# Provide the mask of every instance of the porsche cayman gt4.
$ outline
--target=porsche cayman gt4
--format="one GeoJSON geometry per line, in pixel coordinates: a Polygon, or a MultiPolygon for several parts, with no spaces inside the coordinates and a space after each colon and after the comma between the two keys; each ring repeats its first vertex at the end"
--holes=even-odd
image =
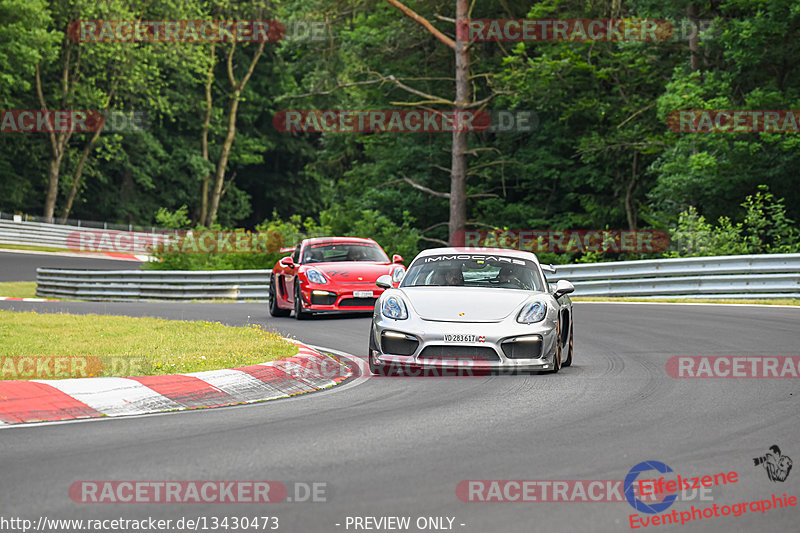
{"type": "Polygon", "coordinates": [[[314,313],[352,311],[372,311],[378,297],[383,293],[384,289],[376,286],[376,280],[383,275],[389,276],[390,285],[397,286],[405,273],[402,257],[395,254],[391,260],[377,242],[371,239],[350,237],[307,238],[294,248],[282,249],[293,253],[279,260],[273,268],[269,288],[269,307],[271,316],[287,316],[293,311],[297,319],[304,319],[314,313]]]}
{"type": "MultiPolygon", "coordinates": [[[[393,370],[422,367],[500,369],[557,372],[564,366],[571,366],[573,358],[573,306],[568,294],[574,291],[572,284],[564,280],[549,285],[535,253],[503,249],[482,249],[478,252],[459,248],[441,248],[422,251],[412,262],[397,288],[388,275],[377,279],[377,285],[384,289],[375,306],[369,341],[369,361],[371,372],[378,374],[389,373],[393,370]]],[[[544,269],[554,272],[552,266],[544,269]]]]}

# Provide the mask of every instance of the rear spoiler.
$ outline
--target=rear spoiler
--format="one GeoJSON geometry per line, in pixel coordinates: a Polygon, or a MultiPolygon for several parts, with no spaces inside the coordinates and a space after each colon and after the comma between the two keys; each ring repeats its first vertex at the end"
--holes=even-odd
{"type": "Polygon", "coordinates": [[[555,274],[556,272],[556,268],[553,264],[550,264],[546,265],[540,265],[543,271],[548,273],[555,274]]]}

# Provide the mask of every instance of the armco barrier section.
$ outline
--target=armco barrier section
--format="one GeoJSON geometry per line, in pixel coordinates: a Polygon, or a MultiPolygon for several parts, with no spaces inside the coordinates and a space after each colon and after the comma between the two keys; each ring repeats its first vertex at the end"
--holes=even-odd
{"type": "MultiPolygon", "coordinates": [[[[548,275],[548,282],[565,279],[576,285],[575,296],[619,297],[624,296],[638,297],[745,298],[800,297],[800,254],[775,254],[647,260],[557,266],[556,273],[548,275]]],[[[68,270],[39,268],[37,272],[37,295],[41,297],[56,297],[89,300],[161,299],[170,300],[232,299],[267,301],[271,270],[201,271],[126,271],[68,270]]]]}
{"type": "MultiPolygon", "coordinates": [[[[0,243],[49,247],[68,250],[67,238],[77,232],[90,232],[94,234],[99,231],[103,231],[103,228],[96,228],[25,221],[10,221],[0,219],[0,243]]],[[[127,239],[131,243],[125,253],[138,253],[143,254],[150,253],[149,247],[138,244],[152,241],[150,233],[140,232],[130,232],[123,230],[109,229],[105,231],[116,233],[123,233],[128,237],[139,237],[127,239]]]]}
{"type": "Polygon", "coordinates": [[[548,282],[566,279],[575,285],[575,296],[624,297],[746,298],[800,297],[800,254],[766,254],[762,255],[749,255],[683,258],[566,265],[556,266],[556,274],[548,274],[548,282]]]}
{"type": "Polygon", "coordinates": [[[170,300],[175,301],[225,299],[267,301],[271,270],[174,271],[118,270],[74,270],[39,268],[37,272],[37,296],[97,301],[120,301],[136,299],[170,300]]]}

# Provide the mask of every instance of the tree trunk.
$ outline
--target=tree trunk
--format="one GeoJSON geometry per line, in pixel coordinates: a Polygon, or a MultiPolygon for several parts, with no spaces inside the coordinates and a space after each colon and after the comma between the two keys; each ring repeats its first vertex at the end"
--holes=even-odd
{"type": "MultiPolygon", "coordinates": [[[[71,131],[64,131],[57,133],[53,131],[48,132],[51,150],[48,173],[48,185],[43,214],[45,219],[53,220],[58,192],[60,169],[65,150],[71,135],[71,131]]],[[[69,80],[70,48],[67,48],[62,75],[62,87],[64,103],[69,93],[69,80]]],[[[42,111],[47,112],[47,108],[42,87],[39,65],[38,62],[35,66],[35,83],[37,95],[42,111]]]]}
{"type": "MultiPolygon", "coordinates": [[[[455,244],[455,236],[460,232],[464,232],[466,220],[466,185],[467,169],[466,164],[467,134],[460,126],[460,121],[456,120],[452,138],[451,159],[451,174],[449,228],[449,242],[451,246],[455,244]]],[[[455,43],[455,82],[456,86],[455,115],[459,118],[469,102],[469,84],[468,79],[469,59],[467,45],[461,38],[460,32],[457,31],[455,43]]],[[[466,0],[456,0],[456,29],[466,24],[468,5],[466,0]]]]}
{"type": "Polygon", "coordinates": [[[626,188],[625,203],[625,207],[629,230],[634,231],[637,229],[637,219],[633,203],[633,197],[632,199],[633,192],[637,183],[638,163],[638,151],[634,151],[633,158],[631,178],[628,183],[626,188]]]}
{"type": "Polygon", "coordinates": [[[695,26],[691,31],[689,38],[690,61],[692,73],[698,70],[698,54],[699,27],[697,24],[695,4],[689,4],[687,11],[690,24],[695,26]]]}
{"type": "MultiPolygon", "coordinates": [[[[201,140],[202,158],[209,162],[208,139],[213,104],[211,88],[214,78],[215,56],[215,43],[212,43],[210,52],[211,60],[207,76],[205,88],[206,107],[201,140]]],[[[212,175],[207,173],[203,179],[201,189],[201,206],[200,215],[198,219],[200,223],[205,224],[208,213],[209,187],[212,175]]]]}
{"type": "Polygon", "coordinates": [[[236,43],[234,42],[227,56],[227,70],[229,81],[233,90],[229,111],[227,133],[216,169],[214,182],[205,223],[206,226],[210,226],[215,222],[221,197],[224,192],[223,188],[226,169],[232,145],[235,137],[237,113],[240,97],[252,74],[264,50],[265,42],[261,42],[251,61],[248,69],[241,81],[237,82],[234,75],[233,58],[235,51],[236,43]]]}
{"type": "Polygon", "coordinates": [[[58,191],[60,168],[63,155],[63,150],[54,149],[50,157],[48,175],[48,186],[43,215],[47,220],[52,220],[54,216],[55,207],[58,191]]]}
{"type": "Polygon", "coordinates": [[[216,170],[213,187],[211,194],[206,222],[205,225],[209,226],[214,223],[218,210],[223,187],[226,168],[232,145],[235,137],[236,129],[236,119],[239,101],[240,91],[235,91],[233,95],[230,107],[227,132],[216,170]]]}
{"type": "Polygon", "coordinates": [[[66,204],[61,219],[64,224],[69,217],[82,177],[82,173],[89,156],[101,134],[102,128],[96,131],[84,149],[77,165],[73,176],[73,180],[67,199],[66,204]]]}

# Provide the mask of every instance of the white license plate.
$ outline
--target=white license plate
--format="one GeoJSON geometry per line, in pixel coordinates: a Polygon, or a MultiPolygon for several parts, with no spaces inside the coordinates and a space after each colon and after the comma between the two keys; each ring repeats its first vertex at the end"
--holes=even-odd
{"type": "MultiPolygon", "coordinates": [[[[475,335],[467,334],[444,334],[444,342],[463,343],[470,343],[479,342],[479,336],[475,335]]],[[[485,343],[485,337],[481,337],[483,338],[485,343]]]]}
{"type": "Polygon", "coordinates": [[[352,295],[356,298],[372,298],[373,296],[373,291],[354,291],[352,295]]]}

